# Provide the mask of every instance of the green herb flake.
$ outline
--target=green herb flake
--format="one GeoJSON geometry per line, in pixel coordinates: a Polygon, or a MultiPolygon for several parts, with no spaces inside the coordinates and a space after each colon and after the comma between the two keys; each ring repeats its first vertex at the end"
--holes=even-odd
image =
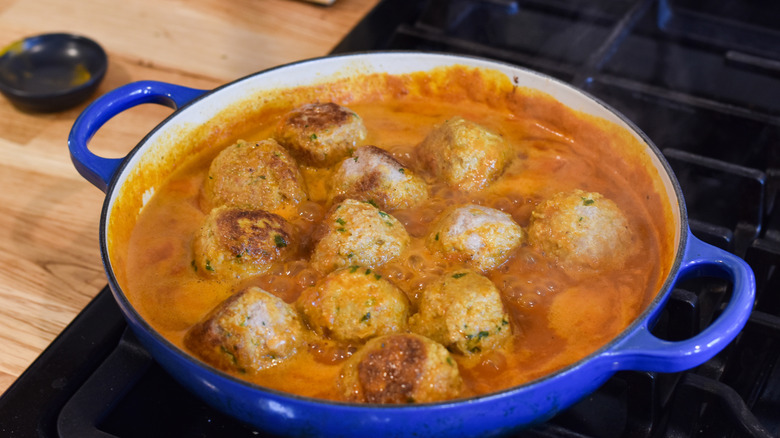
{"type": "Polygon", "coordinates": [[[368,312],[362,316],[360,320],[360,322],[366,322],[370,320],[371,316],[370,312],[368,312]]]}
{"type": "Polygon", "coordinates": [[[216,270],[211,266],[210,261],[211,260],[206,260],[205,267],[206,270],[209,271],[213,272],[216,270]]]}
{"type": "Polygon", "coordinates": [[[317,135],[314,133],[310,135],[310,139],[312,140],[316,140],[317,139],[317,135]]]}
{"type": "Polygon", "coordinates": [[[381,216],[380,217],[384,218],[388,218],[390,215],[382,211],[380,211],[377,213],[381,216]]]}
{"type": "Polygon", "coordinates": [[[198,271],[198,267],[195,260],[193,259],[191,262],[191,266],[196,273],[198,271]]]}
{"type": "Polygon", "coordinates": [[[342,227],[338,228],[335,230],[338,232],[346,232],[346,229],[342,227]]]}
{"type": "Polygon", "coordinates": [[[403,168],[399,168],[398,171],[403,174],[405,173],[405,169],[403,168]]]}
{"type": "Polygon", "coordinates": [[[365,201],[369,204],[378,209],[379,207],[373,199],[369,199],[371,200],[365,201]]]}
{"type": "Polygon", "coordinates": [[[451,366],[455,366],[454,362],[451,356],[448,356],[446,359],[447,364],[449,364],[451,366]]]}
{"type": "Polygon", "coordinates": [[[440,236],[440,233],[437,232],[435,236],[435,241],[438,241],[440,236]]]}
{"type": "Polygon", "coordinates": [[[375,273],[374,276],[376,280],[377,280],[381,279],[381,275],[375,273]]]}
{"type": "Polygon", "coordinates": [[[371,269],[367,269],[365,272],[365,275],[369,275],[371,273],[371,269]]]}
{"type": "Polygon", "coordinates": [[[357,265],[354,265],[349,268],[350,269],[349,271],[350,273],[354,273],[361,267],[357,265]]]}
{"type": "Polygon", "coordinates": [[[274,237],[274,241],[277,248],[282,248],[286,247],[288,243],[287,242],[282,235],[276,234],[274,237]]]}
{"type": "Polygon", "coordinates": [[[582,199],[584,207],[585,206],[589,206],[595,203],[595,200],[583,197],[582,199]]]}
{"type": "Polygon", "coordinates": [[[334,221],[337,223],[343,226],[344,225],[346,225],[346,221],[342,218],[338,218],[334,221]]]}
{"type": "Polygon", "coordinates": [[[463,277],[468,274],[466,273],[468,272],[460,272],[462,273],[457,273],[452,275],[452,278],[458,279],[463,277]]]}

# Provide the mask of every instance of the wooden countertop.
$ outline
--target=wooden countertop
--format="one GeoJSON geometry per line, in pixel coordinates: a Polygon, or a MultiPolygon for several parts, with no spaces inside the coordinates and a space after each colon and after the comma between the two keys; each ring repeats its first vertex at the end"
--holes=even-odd
{"type": "MultiPolygon", "coordinates": [[[[338,0],[331,7],[291,0],[82,0],[75,2],[56,0],[0,0],[0,48],[29,35],[60,31],[78,33],[98,41],[109,54],[109,70],[96,96],[132,81],[149,79],[208,89],[268,67],[327,54],[379,0],[338,0]]],[[[55,114],[23,113],[0,96],[0,264],[0,393],[4,392],[99,291],[107,282],[101,263],[98,244],[98,225],[104,194],[81,177],[72,166],[67,148],[69,128],[86,105],[55,114]]],[[[121,157],[172,110],[165,107],[146,105],[128,110],[106,124],[90,143],[91,150],[105,157],[121,157]]]]}

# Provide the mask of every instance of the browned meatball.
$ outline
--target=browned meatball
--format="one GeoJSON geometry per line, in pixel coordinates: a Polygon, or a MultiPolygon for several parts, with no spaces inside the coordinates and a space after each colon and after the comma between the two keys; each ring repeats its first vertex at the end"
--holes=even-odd
{"type": "Polygon", "coordinates": [[[428,191],[426,183],[410,169],[401,164],[385,151],[375,146],[364,146],[357,149],[352,156],[343,160],[338,167],[333,177],[330,195],[331,201],[336,202],[349,198],[364,201],[373,201],[380,209],[391,210],[408,208],[428,198],[428,191]]]}
{"type": "Polygon", "coordinates": [[[348,199],[333,207],[323,222],[326,231],[316,244],[311,259],[311,264],[314,269],[324,273],[343,267],[358,265],[374,269],[397,257],[409,246],[410,238],[403,225],[391,215],[380,210],[369,203],[348,199]]]}
{"type": "Polygon", "coordinates": [[[205,206],[207,210],[222,205],[265,210],[291,219],[296,213],[296,206],[307,198],[305,183],[296,163],[290,154],[273,139],[251,143],[241,140],[220,152],[211,163],[204,187],[205,206]]]}
{"type": "Polygon", "coordinates": [[[533,210],[528,229],[528,238],[530,245],[543,253],[553,257],[568,267],[613,267],[620,268],[635,249],[632,233],[628,221],[618,206],[612,201],[597,193],[576,190],[556,194],[550,199],[540,204],[533,210]]]}
{"type": "Polygon", "coordinates": [[[348,108],[332,103],[313,103],[304,105],[293,110],[284,116],[276,130],[276,139],[289,150],[300,162],[313,166],[322,167],[334,164],[346,157],[356,148],[361,145],[367,134],[366,129],[361,118],[353,111],[348,108]]]}
{"type": "Polygon", "coordinates": [[[436,176],[452,187],[464,191],[471,192],[483,189],[500,176],[511,159],[511,149],[503,137],[480,125],[460,117],[454,117],[433,130],[418,147],[418,154],[424,165],[436,176]]]}
{"type": "Polygon", "coordinates": [[[200,273],[221,278],[240,278],[266,273],[275,263],[289,260],[297,251],[297,241],[294,227],[280,216],[260,210],[246,210],[233,207],[222,206],[215,209],[207,216],[193,243],[194,257],[194,266],[200,273]]]}
{"type": "Polygon", "coordinates": [[[391,334],[372,339],[345,362],[340,376],[339,385],[346,400],[356,402],[395,404],[434,402],[455,398],[460,394],[462,383],[457,364],[445,348],[432,340],[416,334],[391,334]]]}
{"type": "Polygon", "coordinates": [[[315,285],[304,290],[298,300],[298,304],[308,323],[318,334],[328,336],[336,340],[355,343],[361,343],[372,337],[406,330],[409,310],[409,302],[404,292],[369,268],[353,266],[332,272],[315,285]]]}
{"type": "Polygon", "coordinates": [[[508,313],[504,309],[499,290],[489,279],[472,270],[458,270],[443,275],[424,289],[419,304],[419,310],[410,320],[411,331],[428,337],[455,351],[467,354],[482,352],[499,347],[511,336],[508,313]]]}
{"type": "Polygon", "coordinates": [[[474,204],[449,208],[436,223],[426,240],[426,245],[432,252],[440,254],[448,258],[461,261],[476,269],[483,271],[489,270],[503,264],[511,255],[513,250],[521,243],[523,236],[521,227],[514,221],[510,215],[499,210],[474,204]]]}
{"type": "Polygon", "coordinates": [[[185,345],[203,360],[221,369],[249,373],[273,366],[283,361],[296,353],[303,343],[303,326],[297,314],[292,307],[279,298],[257,287],[251,287],[228,298],[208,314],[205,319],[191,328],[185,336],[185,345]]]}

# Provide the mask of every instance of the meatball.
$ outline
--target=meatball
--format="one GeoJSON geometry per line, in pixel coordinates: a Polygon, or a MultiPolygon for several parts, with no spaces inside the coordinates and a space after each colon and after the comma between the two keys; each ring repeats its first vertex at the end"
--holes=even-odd
{"type": "Polygon", "coordinates": [[[471,192],[483,189],[500,176],[511,159],[511,149],[502,137],[484,127],[460,117],[456,117],[448,120],[428,134],[418,148],[418,155],[424,165],[436,176],[452,187],[462,191],[471,192]]]}
{"type": "Polygon", "coordinates": [[[454,351],[466,354],[482,352],[500,347],[511,335],[508,315],[504,308],[499,291],[489,279],[474,271],[465,269],[447,273],[436,280],[423,290],[419,305],[419,311],[410,318],[410,327],[413,332],[429,337],[454,351]]]}
{"type": "Polygon", "coordinates": [[[437,222],[425,241],[428,249],[445,257],[463,262],[475,269],[482,271],[490,270],[502,264],[510,257],[513,250],[521,243],[523,236],[522,228],[506,213],[492,208],[471,204],[463,206],[454,207],[446,211],[437,222]]]}
{"type": "Polygon", "coordinates": [[[370,338],[380,335],[405,331],[407,327],[409,303],[405,293],[370,269],[355,265],[335,271],[324,278],[313,287],[305,289],[298,300],[298,305],[308,323],[318,334],[328,336],[333,339],[346,342],[361,343],[370,338]]]}
{"type": "Polygon", "coordinates": [[[221,369],[249,373],[255,372],[275,365],[294,355],[303,344],[304,329],[298,315],[291,306],[279,298],[257,287],[250,287],[228,298],[209,313],[206,318],[192,327],[186,334],[184,340],[185,346],[205,361],[221,369]]]}
{"type": "Polygon", "coordinates": [[[297,248],[295,228],[280,216],[261,210],[246,210],[233,207],[222,206],[211,211],[196,236],[193,243],[194,258],[193,267],[201,273],[219,278],[242,278],[267,272],[275,263],[289,260],[295,255],[297,248]]]}
{"type": "Polygon", "coordinates": [[[456,362],[445,348],[432,340],[416,334],[391,334],[372,339],[345,362],[340,375],[339,386],[346,400],[354,402],[397,404],[431,402],[446,400],[459,396],[462,386],[462,382],[456,362]]]}
{"type": "Polygon", "coordinates": [[[296,214],[296,206],[307,198],[305,183],[296,163],[290,154],[273,139],[251,143],[241,140],[220,152],[211,163],[204,186],[204,192],[207,210],[222,205],[246,208],[258,208],[290,218],[296,214]]]}
{"type": "Polygon", "coordinates": [[[366,138],[367,132],[362,120],[357,114],[348,108],[332,103],[311,103],[294,109],[285,115],[277,127],[275,137],[283,145],[301,162],[312,166],[323,167],[335,164],[349,155],[366,138]]]}
{"type": "Polygon", "coordinates": [[[315,245],[310,263],[314,269],[324,273],[343,267],[358,265],[374,269],[399,256],[409,246],[410,238],[403,225],[391,215],[380,210],[369,203],[348,199],[333,207],[323,222],[324,233],[315,245]]]}
{"type": "Polygon", "coordinates": [[[634,249],[633,238],[628,221],[619,208],[614,202],[597,193],[575,190],[569,193],[562,192],[539,204],[532,212],[528,230],[528,240],[531,246],[539,251],[556,259],[567,267],[584,267],[595,268],[610,267],[621,268],[634,249]]]}
{"type": "Polygon", "coordinates": [[[382,209],[392,210],[412,207],[416,204],[428,198],[428,191],[426,183],[410,169],[401,164],[385,151],[375,146],[365,146],[357,149],[352,156],[343,160],[337,169],[333,177],[330,198],[334,203],[348,198],[366,201],[373,201],[382,209]]]}

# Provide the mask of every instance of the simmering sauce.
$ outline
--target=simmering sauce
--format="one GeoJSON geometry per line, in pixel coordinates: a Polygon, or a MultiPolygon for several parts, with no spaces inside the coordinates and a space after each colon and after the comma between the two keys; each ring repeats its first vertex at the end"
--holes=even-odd
{"type": "MultiPolygon", "coordinates": [[[[112,248],[122,287],[137,310],[162,335],[186,351],[183,340],[186,331],[229,296],[250,286],[258,286],[290,303],[323,276],[307,265],[316,228],[327,212],[327,193],[331,169],[300,166],[309,195],[290,222],[299,230],[303,256],[280,264],[264,275],[234,281],[209,278],[193,268],[193,239],[208,213],[202,206],[202,191],[210,162],[219,151],[238,140],[259,141],[270,137],[283,114],[293,106],[312,101],[333,101],[348,107],[362,117],[368,133],[364,144],[379,146],[428,182],[430,199],[414,207],[390,212],[405,226],[412,243],[400,257],[374,270],[406,293],[414,311],[424,287],[437,276],[464,265],[435,256],[425,247],[425,239],[437,218],[450,205],[473,203],[497,209],[509,214],[525,230],[535,206],[555,194],[576,189],[598,193],[615,202],[628,220],[637,249],[622,268],[585,269],[567,268],[523,243],[503,265],[484,273],[498,289],[511,320],[512,340],[496,350],[471,355],[453,354],[464,382],[461,398],[491,392],[529,382],[575,362],[600,348],[624,330],[651,303],[668,273],[673,251],[669,204],[637,140],[621,128],[600,119],[571,110],[541,93],[512,86],[508,79],[465,68],[455,68],[429,75],[420,74],[398,77],[379,75],[339,82],[331,87],[310,87],[290,91],[260,108],[233,111],[242,121],[218,121],[221,133],[195,145],[192,157],[177,164],[137,216],[125,213],[114,220],[112,227],[119,230],[112,248]],[[477,122],[504,137],[514,150],[512,160],[501,176],[484,190],[469,193],[452,189],[421,168],[414,150],[434,127],[455,116],[477,122]]],[[[287,361],[253,375],[234,373],[259,385],[312,397],[339,399],[336,383],[343,362],[358,346],[340,344],[311,334],[306,348],[287,361]]]]}

